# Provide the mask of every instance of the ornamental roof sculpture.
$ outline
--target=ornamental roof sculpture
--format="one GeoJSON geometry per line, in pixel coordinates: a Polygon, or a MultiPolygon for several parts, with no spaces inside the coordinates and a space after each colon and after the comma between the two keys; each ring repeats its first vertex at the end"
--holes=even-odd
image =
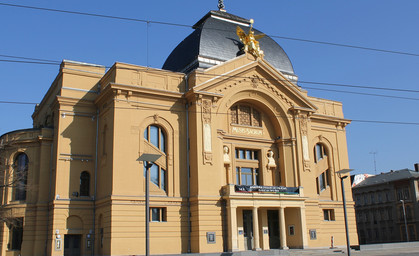
{"type": "Polygon", "coordinates": [[[251,54],[256,57],[263,57],[263,52],[260,48],[259,42],[257,40],[265,36],[265,34],[254,35],[253,26],[254,20],[250,18],[250,26],[248,34],[247,34],[238,26],[237,25],[236,32],[237,34],[244,46],[242,50],[251,54]]]}

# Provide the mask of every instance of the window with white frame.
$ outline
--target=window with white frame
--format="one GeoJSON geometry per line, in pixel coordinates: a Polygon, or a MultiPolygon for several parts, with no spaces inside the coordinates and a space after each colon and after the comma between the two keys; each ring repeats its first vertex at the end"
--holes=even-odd
{"type": "Polygon", "coordinates": [[[236,148],[235,156],[236,160],[236,184],[241,185],[260,185],[259,168],[259,150],[236,148]]]}

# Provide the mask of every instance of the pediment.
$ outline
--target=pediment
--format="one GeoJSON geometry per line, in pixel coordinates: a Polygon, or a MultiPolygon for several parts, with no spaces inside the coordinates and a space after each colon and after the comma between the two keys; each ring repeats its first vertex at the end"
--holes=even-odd
{"type": "Polygon", "coordinates": [[[213,95],[221,98],[228,94],[233,92],[238,93],[243,90],[258,92],[263,92],[273,96],[286,104],[289,108],[304,109],[311,112],[315,112],[317,108],[313,102],[311,102],[305,91],[292,82],[283,74],[270,65],[270,64],[262,59],[251,59],[247,54],[204,71],[197,71],[193,76],[193,83],[189,85],[192,86],[190,93],[195,94],[204,94],[213,95]]]}

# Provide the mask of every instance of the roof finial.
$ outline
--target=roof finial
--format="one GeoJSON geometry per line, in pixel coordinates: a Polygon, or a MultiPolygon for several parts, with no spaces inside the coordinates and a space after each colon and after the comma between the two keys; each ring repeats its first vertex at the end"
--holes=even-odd
{"type": "Polygon", "coordinates": [[[224,8],[225,8],[224,1],[222,0],[218,0],[218,5],[219,11],[227,12],[226,11],[224,8]]]}

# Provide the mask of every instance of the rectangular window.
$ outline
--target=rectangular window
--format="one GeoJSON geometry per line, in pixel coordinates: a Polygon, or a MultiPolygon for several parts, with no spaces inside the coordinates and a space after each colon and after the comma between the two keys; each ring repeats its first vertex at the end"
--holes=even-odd
{"type": "Polygon", "coordinates": [[[153,164],[149,171],[150,171],[150,181],[156,185],[159,186],[159,167],[157,165],[153,164]]]}
{"type": "Polygon", "coordinates": [[[325,190],[327,186],[328,186],[330,182],[327,177],[328,171],[325,171],[316,179],[317,185],[318,194],[324,190],[325,190]]]}
{"type": "Polygon", "coordinates": [[[151,207],[150,210],[150,221],[155,222],[165,222],[167,221],[166,216],[166,208],[155,207],[151,207]]]}
{"type": "Polygon", "coordinates": [[[406,219],[409,220],[412,218],[411,208],[410,205],[406,205],[405,207],[406,215],[406,219]]]}
{"type": "Polygon", "coordinates": [[[409,190],[408,188],[404,188],[403,191],[403,196],[404,198],[402,199],[409,200],[410,199],[410,195],[409,190]]]}
{"type": "MultiPolygon", "coordinates": [[[[150,181],[161,189],[165,191],[167,191],[166,172],[166,170],[155,164],[154,164],[149,168],[150,176],[150,181]]],[[[146,177],[146,169],[144,166],[144,177],[146,177]]]]}
{"type": "Polygon", "coordinates": [[[259,173],[258,168],[236,167],[236,181],[238,185],[259,185],[259,173]]]}
{"type": "Polygon", "coordinates": [[[397,196],[398,200],[402,200],[403,198],[403,194],[401,189],[398,189],[397,192],[397,196]]]}
{"type": "Polygon", "coordinates": [[[332,209],[323,209],[324,220],[327,221],[334,221],[335,219],[334,210],[332,209]]]}
{"type": "Polygon", "coordinates": [[[11,250],[21,250],[21,246],[23,237],[23,218],[15,218],[17,219],[13,219],[12,223],[9,228],[10,232],[10,236],[11,250]]]}
{"type": "Polygon", "coordinates": [[[400,220],[404,220],[404,213],[403,208],[401,205],[399,208],[399,218],[400,220]]]}
{"type": "Polygon", "coordinates": [[[416,234],[414,225],[408,225],[408,230],[409,240],[412,241],[416,240],[416,234]]]}
{"type": "Polygon", "coordinates": [[[236,184],[241,185],[260,185],[259,168],[258,154],[258,150],[235,148],[235,156],[237,160],[236,163],[236,184]]]}
{"type": "Polygon", "coordinates": [[[325,190],[326,188],[325,176],[324,173],[322,173],[319,178],[319,186],[321,191],[325,190]]]}
{"type": "Polygon", "coordinates": [[[257,150],[241,149],[236,149],[236,158],[242,160],[258,160],[258,152],[257,150]]]}

